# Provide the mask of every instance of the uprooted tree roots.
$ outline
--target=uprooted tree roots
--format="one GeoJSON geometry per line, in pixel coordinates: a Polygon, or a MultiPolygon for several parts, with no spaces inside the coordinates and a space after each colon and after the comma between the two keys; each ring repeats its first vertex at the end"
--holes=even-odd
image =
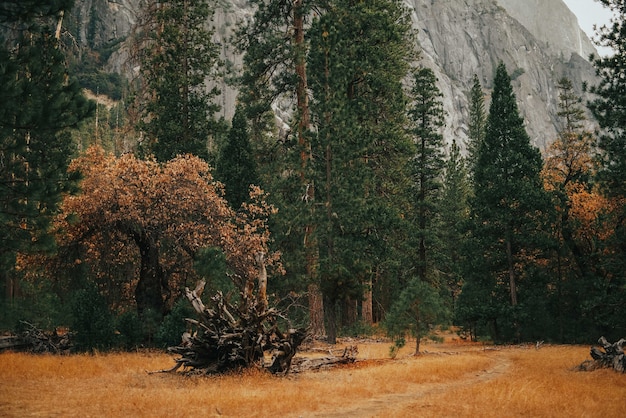
{"type": "Polygon", "coordinates": [[[626,342],[626,339],[621,339],[615,343],[612,344],[607,341],[605,337],[601,337],[598,341],[602,347],[592,346],[590,350],[590,354],[593,360],[587,360],[578,366],[578,370],[585,371],[595,370],[601,368],[612,368],[616,371],[624,373],[626,370],[626,358],[623,347],[626,342]]]}
{"type": "Polygon", "coordinates": [[[220,292],[211,298],[211,306],[205,306],[200,297],[205,285],[204,281],[199,282],[194,290],[185,289],[185,295],[198,315],[198,319],[186,319],[191,331],[183,333],[181,345],[168,348],[168,351],[179,355],[173,368],[158,372],[174,372],[182,367],[189,372],[220,373],[225,371],[259,365],[273,373],[287,373],[297,349],[307,335],[303,329],[290,329],[283,333],[279,328],[278,322],[282,315],[274,308],[269,308],[266,296],[267,277],[264,264],[264,253],[258,253],[257,260],[259,271],[257,293],[256,298],[252,293],[253,283],[249,280],[240,287],[241,302],[238,306],[233,304],[220,292]]]}

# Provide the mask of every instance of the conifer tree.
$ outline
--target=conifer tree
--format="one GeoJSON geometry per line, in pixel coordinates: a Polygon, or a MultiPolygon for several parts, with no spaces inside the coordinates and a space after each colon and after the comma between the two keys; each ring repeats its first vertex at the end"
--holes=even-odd
{"type": "MultiPolygon", "coordinates": [[[[508,338],[520,338],[522,329],[519,318],[520,290],[523,280],[532,281],[527,271],[520,267],[531,263],[536,254],[542,228],[542,219],[547,209],[547,201],[540,178],[542,162],[539,150],[532,146],[523,125],[523,121],[519,114],[509,75],[501,62],[496,71],[485,137],[479,148],[474,173],[474,196],[471,201],[472,241],[473,252],[470,256],[483,267],[473,266],[467,278],[475,281],[469,287],[483,287],[487,293],[492,293],[498,298],[493,305],[499,312],[492,312],[492,321],[497,334],[509,328],[508,338]],[[488,274],[487,278],[476,276],[488,274]]],[[[526,288],[532,288],[531,282],[526,288]]],[[[504,335],[495,335],[496,339],[504,335]]]]}
{"type": "MultiPolygon", "coordinates": [[[[389,191],[394,187],[405,187],[406,167],[411,147],[402,130],[404,123],[404,94],[401,83],[408,70],[408,60],[412,54],[409,19],[400,1],[359,2],[337,1],[329,4],[329,10],[313,22],[310,32],[311,50],[309,58],[312,118],[318,130],[310,142],[315,163],[312,167],[318,201],[324,202],[315,219],[320,262],[319,272],[327,325],[328,341],[335,342],[337,327],[337,306],[347,298],[358,299],[362,297],[365,285],[386,257],[384,239],[392,249],[394,237],[391,231],[401,218],[399,204],[389,191]]],[[[406,190],[400,190],[399,196],[407,197],[406,190]]]]}
{"type": "Polygon", "coordinates": [[[486,123],[486,115],[484,101],[484,95],[483,90],[477,75],[474,73],[472,87],[469,96],[469,110],[468,133],[468,144],[467,142],[468,159],[471,166],[475,163],[479,147],[484,138],[486,123]]]}
{"type": "Polygon", "coordinates": [[[464,261],[461,245],[465,237],[465,227],[469,213],[469,206],[470,186],[466,160],[462,155],[459,147],[454,139],[449,148],[448,158],[445,163],[440,201],[438,206],[437,227],[438,240],[441,248],[437,251],[435,263],[438,269],[445,278],[446,292],[449,296],[448,303],[449,309],[453,311],[463,283],[462,274],[462,266],[464,261]]]}
{"type": "MultiPolygon", "coordinates": [[[[557,138],[547,149],[542,173],[545,187],[552,198],[555,215],[552,232],[556,247],[552,262],[554,271],[553,288],[557,290],[554,305],[556,309],[554,317],[556,321],[555,328],[561,341],[576,341],[581,338],[586,338],[593,326],[581,318],[589,318],[594,315],[583,311],[586,299],[593,293],[591,288],[597,274],[598,262],[588,249],[587,243],[597,238],[589,231],[583,233],[586,238],[581,240],[582,223],[578,216],[576,206],[589,198],[598,201],[602,201],[591,181],[594,166],[592,158],[593,136],[585,130],[583,124],[585,117],[581,104],[581,98],[575,94],[571,80],[562,77],[557,84],[560,91],[559,115],[562,120],[562,127],[557,138]]],[[[589,207],[586,214],[591,215],[593,211],[589,207]]]]}
{"type": "Polygon", "coordinates": [[[432,70],[425,68],[421,68],[416,71],[411,96],[412,102],[409,109],[409,115],[412,125],[411,134],[416,146],[416,155],[413,159],[412,166],[412,173],[414,185],[414,197],[413,202],[415,214],[413,220],[417,228],[418,241],[416,246],[418,250],[417,259],[417,274],[423,281],[432,281],[432,277],[428,277],[428,269],[427,261],[432,264],[432,260],[427,260],[427,246],[433,247],[435,235],[433,225],[441,187],[441,178],[444,166],[444,145],[441,130],[445,124],[442,99],[442,95],[436,84],[436,78],[432,70]]]}
{"type": "Polygon", "coordinates": [[[207,79],[216,80],[220,66],[219,50],[212,40],[213,30],[206,28],[212,18],[214,10],[207,0],[167,0],[151,4],[144,19],[145,24],[139,28],[137,48],[139,52],[144,85],[137,98],[145,106],[139,127],[147,136],[142,145],[142,150],[155,156],[158,161],[167,161],[179,155],[190,153],[206,160],[208,156],[209,139],[221,129],[214,117],[220,106],[214,100],[220,91],[215,87],[209,89],[206,83],[207,79]]]}
{"type": "Polygon", "coordinates": [[[233,116],[232,125],[227,137],[227,141],[221,150],[216,166],[215,177],[225,185],[225,196],[230,205],[235,209],[239,208],[241,204],[249,199],[250,186],[259,184],[254,157],[250,143],[247,122],[242,106],[238,105],[233,116]]]}
{"type": "Polygon", "coordinates": [[[616,14],[609,25],[598,29],[599,45],[609,47],[614,51],[614,55],[603,57],[596,57],[593,61],[601,82],[590,90],[600,96],[589,104],[592,111],[603,130],[599,140],[598,145],[601,151],[601,169],[599,173],[599,178],[609,195],[626,197],[626,96],[624,92],[626,88],[626,2],[622,0],[600,0],[603,5],[611,9],[616,14]]]}
{"type": "MultiPolygon", "coordinates": [[[[31,2],[7,3],[0,6],[0,22],[16,17],[23,20],[10,22],[20,30],[20,34],[12,45],[2,41],[0,49],[0,154],[2,161],[0,169],[0,269],[5,273],[13,269],[16,251],[28,252],[52,249],[52,240],[48,234],[48,228],[64,193],[76,190],[75,178],[66,173],[73,149],[69,131],[93,111],[93,103],[87,101],[74,77],[68,76],[65,58],[60,49],[56,28],[60,21],[58,14],[71,5],[66,1],[49,5],[35,4],[31,2]]],[[[7,284],[8,295],[14,295],[14,290],[7,284]]]]}
{"type": "Polygon", "coordinates": [[[308,48],[306,19],[315,6],[322,12],[321,2],[317,0],[297,0],[293,2],[254,0],[255,17],[238,30],[237,45],[240,51],[244,53],[244,69],[240,80],[241,102],[245,104],[247,117],[251,126],[253,146],[265,157],[263,163],[257,167],[275,204],[281,208],[281,216],[274,224],[277,247],[284,249],[287,272],[286,282],[291,282],[294,288],[304,288],[308,290],[310,327],[313,335],[324,335],[323,306],[317,274],[318,250],[314,234],[315,226],[312,219],[316,210],[316,187],[311,174],[310,117],[307,60],[308,48]],[[278,137],[265,140],[264,135],[269,131],[275,131],[273,106],[290,102],[295,97],[294,115],[289,124],[289,132],[279,132],[278,137]]]}
{"type": "MultiPolygon", "coordinates": [[[[609,228],[615,232],[605,243],[603,263],[607,274],[611,279],[604,282],[603,318],[609,318],[614,316],[613,312],[623,311],[625,306],[626,270],[626,116],[626,0],[599,0],[603,5],[611,10],[614,15],[609,25],[597,29],[599,37],[599,45],[612,48],[613,55],[594,58],[593,63],[600,78],[600,83],[590,90],[599,97],[590,104],[591,111],[600,124],[601,131],[597,146],[600,151],[598,158],[600,167],[597,176],[597,180],[601,186],[603,194],[609,199],[613,207],[607,219],[613,219],[609,228]]],[[[601,319],[607,334],[615,335],[626,332],[626,321],[601,319]]]]}

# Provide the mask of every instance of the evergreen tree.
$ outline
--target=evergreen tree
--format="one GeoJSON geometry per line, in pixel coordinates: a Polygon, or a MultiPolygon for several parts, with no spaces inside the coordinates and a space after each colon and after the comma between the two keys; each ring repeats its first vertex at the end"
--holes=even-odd
{"type": "Polygon", "coordinates": [[[471,165],[475,164],[477,157],[479,147],[484,138],[486,125],[486,115],[484,101],[484,94],[478,76],[474,73],[472,87],[469,96],[469,111],[468,134],[468,142],[467,144],[468,158],[471,165]]]}
{"type": "Polygon", "coordinates": [[[284,251],[287,276],[283,282],[292,284],[292,289],[308,288],[310,325],[313,335],[324,335],[323,308],[317,275],[318,249],[313,232],[315,228],[312,219],[316,209],[315,204],[316,187],[311,175],[310,117],[308,81],[306,60],[308,49],[305,20],[314,6],[321,12],[321,0],[296,0],[292,2],[253,0],[256,16],[239,30],[237,46],[244,55],[244,70],[240,82],[241,101],[246,107],[246,115],[250,121],[253,145],[260,153],[259,173],[276,206],[281,208],[281,216],[275,219],[274,227],[277,247],[284,251]],[[290,125],[290,132],[278,132],[278,137],[267,140],[263,135],[270,130],[278,131],[272,124],[273,118],[272,105],[289,102],[296,98],[294,115],[290,125]]]}
{"type": "Polygon", "coordinates": [[[416,339],[416,343],[414,355],[419,355],[421,339],[429,333],[431,324],[442,323],[447,317],[447,311],[436,288],[425,282],[420,277],[412,277],[402,290],[396,302],[392,307],[384,322],[386,328],[390,336],[395,339],[395,347],[400,348],[405,344],[405,336],[407,333],[416,339]]]}
{"type": "Polygon", "coordinates": [[[609,26],[598,29],[599,45],[613,48],[614,54],[610,56],[594,58],[593,63],[600,78],[600,84],[592,87],[591,91],[600,97],[590,103],[590,108],[603,130],[598,146],[602,152],[601,157],[601,169],[598,175],[607,192],[611,195],[625,197],[626,193],[626,93],[626,35],[626,2],[622,0],[600,0],[602,4],[609,8],[616,14],[609,26]]]}
{"type": "Polygon", "coordinates": [[[242,107],[238,105],[233,116],[232,125],[227,137],[227,141],[220,152],[216,167],[215,178],[225,184],[225,195],[226,199],[230,204],[235,209],[240,207],[242,203],[249,200],[250,186],[259,184],[256,172],[256,166],[249,139],[249,135],[246,118],[242,107]]]}
{"type": "Polygon", "coordinates": [[[213,101],[220,92],[216,87],[209,89],[206,82],[217,78],[219,67],[219,50],[212,40],[213,30],[207,29],[207,22],[211,21],[214,11],[207,0],[168,0],[151,4],[144,19],[146,23],[140,30],[137,48],[141,54],[140,59],[145,89],[137,98],[146,105],[140,127],[147,137],[142,147],[145,152],[154,154],[158,161],[168,161],[180,155],[189,153],[208,160],[209,138],[219,132],[219,125],[214,116],[220,107],[213,101]]]}
{"type": "Polygon", "coordinates": [[[602,307],[601,327],[610,335],[620,335],[626,332],[626,323],[614,314],[624,310],[625,303],[626,275],[626,201],[626,17],[626,0],[599,0],[614,13],[611,23],[598,29],[599,45],[612,48],[614,55],[594,58],[593,63],[600,78],[599,84],[590,90],[599,97],[590,104],[591,111],[598,121],[602,130],[597,144],[600,151],[598,157],[600,165],[597,178],[604,194],[611,202],[612,208],[607,215],[608,227],[615,232],[605,243],[603,263],[606,275],[602,285],[604,294],[599,303],[602,307]]]}
{"type": "Polygon", "coordinates": [[[418,247],[417,262],[417,274],[423,281],[432,281],[432,277],[428,277],[428,269],[427,260],[432,265],[432,261],[427,259],[427,246],[433,247],[435,234],[433,223],[438,202],[444,165],[443,142],[443,137],[440,132],[445,123],[442,99],[442,95],[436,85],[436,78],[431,69],[421,68],[416,71],[411,95],[412,102],[409,109],[409,117],[412,123],[411,134],[416,145],[416,155],[413,160],[412,167],[412,172],[414,184],[414,195],[413,204],[415,213],[413,221],[417,227],[418,247]]]}
{"type": "MultiPolygon", "coordinates": [[[[309,63],[310,85],[313,96],[311,108],[317,131],[311,142],[312,154],[315,158],[312,167],[317,196],[322,208],[316,215],[316,238],[319,245],[319,272],[324,301],[328,340],[334,343],[336,336],[337,306],[347,299],[359,299],[363,296],[364,286],[386,258],[384,240],[393,248],[396,237],[391,232],[401,218],[399,203],[387,193],[393,187],[404,187],[403,179],[411,146],[403,133],[405,100],[401,82],[408,72],[408,60],[411,55],[410,24],[401,2],[389,1],[359,2],[337,1],[329,4],[328,12],[315,19],[310,30],[311,48],[309,63]]],[[[398,194],[406,198],[406,189],[398,194]]]]}
{"type": "Polygon", "coordinates": [[[468,201],[470,194],[469,174],[467,168],[467,163],[461,154],[460,148],[454,139],[449,150],[449,154],[444,168],[441,197],[438,207],[437,226],[440,248],[436,255],[436,265],[438,269],[445,278],[445,289],[449,297],[447,304],[449,310],[453,311],[463,283],[462,274],[462,266],[465,261],[462,255],[461,244],[464,240],[465,228],[469,213],[469,205],[468,201]]]}
{"type": "MultiPolygon", "coordinates": [[[[2,21],[16,16],[25,20],[11,23],[19,26],[20,33],[13,43],[2,41],[0,48],[0,154],[2,161],[0,169],[0,269],[8,276],[13,269],[16,252],[28,252],[52,249],[52,240],[48,234],[48,228],[63,194],[75,190],[75,177],[67,175],[67,168],[73,152],[70,130],[93,111],[93,104],[85,99],[76,80],[68,75],[66,63],[55,32],[59,20],[57,13],[69,6],[68,2],[60,2],[49,5],[36,5],[31,2],[3,4],[0,10],[2,21]]],[[[7,278],[7,292],[11,298],[15,293],[15,281],[7,278]]]]}
{"type": "Polygon", "coordinates": [[[470,266],[466,279],[475,281],[469,287],[482,287],[485,294],[494,294],[495,299],[491,305],[498,310],[489,319],[494,327],[495,338],[521,338],[520,305],[520,289],[525,281],[525,288],[530,289],[537,285],[528,268],[536,258],[542,229],[541,222],[547,207],[547,201],[539,174],[542,166],[541,154],[531,144],[519,114],[510,79],[503,62],[497,67],[485,138],[479,147],[474,174],[474,196],[471,202],[472,237],[472,256],[482,267],[470,266]],[[501,334],[501,330],[513,333],[501,334]]]}

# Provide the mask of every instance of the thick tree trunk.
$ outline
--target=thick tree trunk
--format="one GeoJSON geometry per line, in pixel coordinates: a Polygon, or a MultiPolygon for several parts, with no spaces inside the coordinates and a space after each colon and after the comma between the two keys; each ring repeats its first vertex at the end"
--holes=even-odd
{"type": "Polygon", "coordinates": [[[309,319],[310,322],[309,329],[310,334],[314,337],[319,337],[325,335],[324,324],[324,312],[323,297],[318,285],[316,284],[310,284],[308,287],[309,319]]]}
{"type": "Polygon", "coordinates": [[[164,274],[160,265],[158,248],[143,233],[141,239],[136,241],[140,251],[141,264],[139,281],[135,290],[135,295],[138,314],[141,316],[149,310],[162,315],[164,314],[163,284],[164,274]]]}

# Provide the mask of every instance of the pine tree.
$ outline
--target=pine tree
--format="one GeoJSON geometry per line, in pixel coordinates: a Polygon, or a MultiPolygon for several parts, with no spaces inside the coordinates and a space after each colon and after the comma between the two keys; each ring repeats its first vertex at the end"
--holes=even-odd
{"type": "Polygon", "coordinates": [[[584,112],[580,105],[582,99],[574,93],[572,82],[564,77],[557,81],[560,101],[558,114],[562,120],[562,126],[558,136],[546,151],[544,167],[542,173],[545,187],[552,199],[555,215],[552,232],[555,248],[551,264],[555,272],[552,286],[555,290],[554,300],[556,325],[559,341],[574,341],[585,336],[584,328],[589,329],[589,324],[585,324],[579,319],[583,317],[581,308],[586,304],[582,301],[588,294],[584,289],[584,283],[592,283],[591,278],[595,263],[576,237],[580,224],[572,210],[573,202],[581,193],[585,195],[592,191],[591,174],[593,169],[591,156],[592,138],[590,133],[583,130],[584,112]]]}
{"type": "Polygon", "coordinates": [[[254,157],[250,143],[247,122],[242,107],[238,105],[233,116],[232,125],[227,137],[227,141],[220,152],[216,165],[215,178],[225,184],[225,195],[226,199],[234,209],[239,208],[242,203],[249,200],[250,185],[259,185],[254,157]]]}
{"type": "MultiPolygon", "coordinates": [[[[53,243],[48,233],[49,226],[64,193],[72,191],[76,188],[75,177],[67,175],[67,167],[74,150],[69,131],[93,111],[93,104],[86,100],[76,80],[67,74],[67,66],[54,30],[60,21],[57,14],[69,6],[68,2],[59,2],[52,5],[34,5],[31,1],[17,4],[7,3],[0,7],[0,21],[16,16],[23,20],[11,23],[20,27],[20,35],[13,44],[2,42],[0,52],[0,154],[2,161],[0,168],[0,268],[6,273],[13,269],[16,252],[29,252],[52,249],[53,243]]],[[[7,284],[8,295],[12,296],[15,290],[12,285],[7,284]]]]}
{"type": "MultiPolygon", "coordinates": [[[[535,257],[542,228],[542,217],[547,208],[547,201],[539,174],[542,166],[541,154],[531,144],[519,114],[510,79],[503,62],[497,67],[485,138],[479,147],[474,174],[474,196],[471,202],[472,238],[473,253],[469,257],[480,257],[480,267],[473,266],[468,278],[476,281],[469,286],[479,287],[500,296],[493,306],[499,309],[491,319],[495,325],[498,320],[504,320],[514,334],[508,337],[521,338],[521,324],[519,320],[520,288],[522,280],[533,281],[528,272],[519,267],[530,264],[535,257]],[[476,275],[488,273],[489,283],[476,275]],[[508,296],[508,308],[505,304],[504,290],[508,296]]],[[[494,335],[497,339],[503,335],[494,335]]],[[[532,288],[530,282],[527,287],[532,288]]]]}
{"type": "MultiPolygon", "coordinates": [[[[315,158],[312,167],[318,201],[323,209],[316,213],[316,235],[319,246],[319,270],[329,341],[335,342],[338,320],[336,314],[340,301],[361,298],[366,285],[386,256],[383,240],[395,241],[391,231],[401,218],[398,203],[387,191],[402,185],[411,146],[402,133],[404,121],[402,80],[408,72],[408,60],[411,56],[410,25],[401,2],[379,1],[355,4],[349,1],[336,1],[328,11],[313,22],[310,32],[311,48],[309,63],[311,90],[313,94],[311,109],[317,131],[311,142],[312,154],[315,158]]],[[[407,197],[405,189],[398,195],[407,197]]]]}
{"type": "Polygon", "coordinates": [[[475,164],[480,144],[484,139],[486,123],[486,115],[484,103],[484,95],[483,90],[477,75],[474,73],[472,87],[469,96],[469,110],[468,133],[468,144],[467,142],[468,159],[471,165],[475,164]]]}
{"type": "Polygon", "coordinates": [[[599,0],[602,4],[613,12],[614,16],[609,25],[598,28],[599,45],[611,47],[614,53],[610,56],[594,58],[593,63],[600,78],[600,83],[590,90],[599,97],[590,103],[590,109],[598,121],[602,130],[597,144],[600,151],[598,156],[599,170],[596,179],[600,185],[604,196],[610,200],[612,207],[607,217],[608,227],[615,232],[605,243],[603,264],[606,271],[606,277],[612,278],[603,283],[604,294],[603,299],[602,317],[597,316],[607,334],[615,335],[626,331],[625,321],[614,320],[609,322],[605,318],[613,317],[614,313],[624,309],[626,281],[626,202],[626,137],[626,0],[599,0]]]}
{"type": "Polygon", "coordinates": [[[454,139],[449,147],[449,154],[445,164],[442,185],[441,198],[438,205],[437,228],[437,233],[441,248],[436,255],[436,267],[445,277],[445,289],[449,297],[448,307],[453,311],[463,283],[462,267],[465,262],[462,253],[461,244],[465,238],[465,226],[467,222],[469,213],[469,198],[471,190],[466,160],[461,154],[460,148],[454,139]]]}
{"type": "Polygon", "coordinates": [[[148,9],[145,24],[140,30],[137,48],[140,52],[140,58],[144,89],[136,98],[146,104],[139,127],[147,137],[143,145],[144,152],[154,154],[158,161],[167,161],[179,155],[190,153],[206,160],[208,156],[209,138],[218,134],[220,127],[214,116],[220,107],[213,99],[220,93],[217,88],[207,88],[207,79],[216,80],[220,66],[218,48],[211,40],[214,31],[207,29],[207,22],[211,21],[214,11],[207,0],[170,0],[153,3],[148,9]]]}
{"type": "Polygon", "coordinates": [[[415,212],[414,221],[417,227],[418,242],[417,267],[418,277],[425,281],[433,280],[427,273],[429,269],[427,263],[427,245],[432,246],[435,234],[433,228],[433,222],[435,215],[441,187],[441,178],[444,166],[444,148],[443,137],[440,132],[445,123],[442,99],[442,95],[436,84],[436,78],[431,69],[421,68],[416,71],[411,96],[412,101],[409,111],[409,117],[412,123],[411,135],[416,145],[416,155],[413,160],[412,173],[415,187],[413,204],[415,212]]]}
{"type": "Polygon", "coordinates": [[[626,2],[622,0],[601,0],[602,4],[616,13],[609,26],[598,29],[599,45],[613,48],[614,54],[606,57],[597,57],[592,61],[601,80],[597,86],[593,86],[591,91],[599,96],[590,105],[591,110],[603,130],[598,146],[602,152],[601,167],[599,178],[608,193],[615,196],[626,197],[626,96],[624,92],[626,88],[626,2]]]}

